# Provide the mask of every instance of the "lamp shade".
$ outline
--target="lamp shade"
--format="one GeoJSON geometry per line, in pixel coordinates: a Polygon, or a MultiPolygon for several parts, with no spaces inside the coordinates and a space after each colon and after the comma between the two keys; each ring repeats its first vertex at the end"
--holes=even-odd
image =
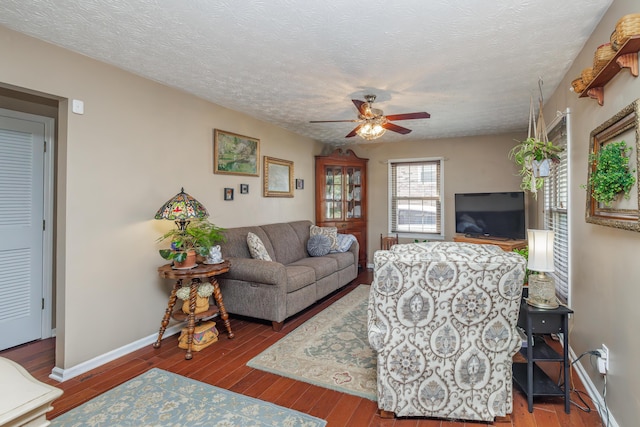
{"type": "Polygon", "coordinates": [[[554,259],[553,254],[554,236],[554,232],[549,230],[534,230],[530,229],[528,232],[528,263],[527,268],[532,271],[541,272],[550,272],[554,271],[554,259]]]}
{"type": "Polygon", "coordinates": [[[187,193],[185,193],[183,187],[180,192],[164,204],[162,206],[155,214],[155,219],[165,219],[179,221],[187,220],[193,218],[204,218],[209,216],[209,214],[205,207],[198,201],[187,193]]]}

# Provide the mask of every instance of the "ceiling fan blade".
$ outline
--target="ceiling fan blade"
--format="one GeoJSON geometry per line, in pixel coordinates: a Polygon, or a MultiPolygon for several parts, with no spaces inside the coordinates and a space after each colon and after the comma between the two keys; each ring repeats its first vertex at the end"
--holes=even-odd
{"type": "Polygon", "coordinates": [[[368,103],[363,101],[359,100],[352,99],[352,101],[358,110],[361,115],[366,116],[369,114],[370,107],[369,107],[368,103]]]}
{"type": "Polygon", "coordinates": [[[387,123],[382,124],[382,127],[388,130],[396,132],[402,134],[407,134],[411,132],[413,130],[399,126],[392,123],[387,122],[387,123]]]}
{"type": "Polygon", "coordinates": [[[308,123],[324,123],[343,122],[358,122],[361,120],[357,120],[353,119],[355,120],[331,120],[315,121],[311,121],[308,123]]]}
{"type": "Polygon", "coordinates": [[[344,137],[347,138],[353,137],[357,135],[357,131],[362,127],[362,123],[361,125],[359,125],[355,128],[348,134],[344,137]]]}
{"type": "Polygon", "coordinates": [[[386,116],[387,120],[395,121],[396,120],[424,119],[429,118],[430,118],[430,114],[426,112],[417,112],[413,113],[399,114],[392,115],[388,115],[386,116]]]}

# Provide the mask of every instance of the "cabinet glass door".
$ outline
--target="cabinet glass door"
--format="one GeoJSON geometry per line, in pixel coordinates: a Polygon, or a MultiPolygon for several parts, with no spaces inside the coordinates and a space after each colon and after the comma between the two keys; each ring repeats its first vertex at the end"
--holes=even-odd
{"type": "Polygon", "coordinates": [[[343,212],[342,208],[343,200],[342,187],[343,189],[343,175],[341,167],[327,167],[325,170],[325,215],[326,219],[342,219],[343,212]]]}
{"type": "Polygon", "coordinates": [[[362,188],[361,183],[361,168],[357,167],[346,167],[346,173],[345,186],[347,196],[346,197],[346,218],[362,218],[362,196],[361,192],[362,188]]]}

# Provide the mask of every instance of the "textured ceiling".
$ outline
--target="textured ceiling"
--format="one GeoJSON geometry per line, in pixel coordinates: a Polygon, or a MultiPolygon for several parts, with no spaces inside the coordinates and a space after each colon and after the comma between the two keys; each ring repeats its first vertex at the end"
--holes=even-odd
{"type": "Polygon", "coordinates": [[[396,122],[414,131],[406,136],[388,132],[376,142],[386,142],[500,133],[526,130],[530,97],[538,98],[538,82],[541,77],[544,97],[552,93],[613,0],[400,0],[395,2],[373,0],[27,0],[0,0],[0,25],[52,43],[190,93],[331,145],[364,141],[357,137],[345,140],[344,136],[355,127],[355,123],[333,123],[309,124],[309,120],[355,120],[357,113],[352,101],[372,92],[378,96],[374,106],[389,114],[428,111],[431,119],[396,122]]]}

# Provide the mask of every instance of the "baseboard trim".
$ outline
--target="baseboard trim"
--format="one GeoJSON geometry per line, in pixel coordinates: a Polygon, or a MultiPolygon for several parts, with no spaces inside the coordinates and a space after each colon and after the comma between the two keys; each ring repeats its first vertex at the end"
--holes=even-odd
{"type": "MultiPolygon", "coordinates": [[[[585,387],[588,394],[595,404],[598,412],[602,420],[602,425],[608,427],[620,427],[610,410],[606,405],[600,393],[579,360],[573,366],[585,387]]],[[[571,347],[569,348],[570,356],[570,360],[576,360],[577,356],[571,347]]]]}
{"type": "MultiPolygon", "coordinates": [[[[141,348],[154,343],[157,339],[158,334],[155,333],[148,336],[121,347],[69,368],[64,369],[58,367],[54,367],[49,377],[54,380],[59,382],[63,382],[82,374],[141,348]]],[[[180,332],[184,325],[180,323],[167,328],[163,336],[165,338],[176,334],[180,332]]]]}

